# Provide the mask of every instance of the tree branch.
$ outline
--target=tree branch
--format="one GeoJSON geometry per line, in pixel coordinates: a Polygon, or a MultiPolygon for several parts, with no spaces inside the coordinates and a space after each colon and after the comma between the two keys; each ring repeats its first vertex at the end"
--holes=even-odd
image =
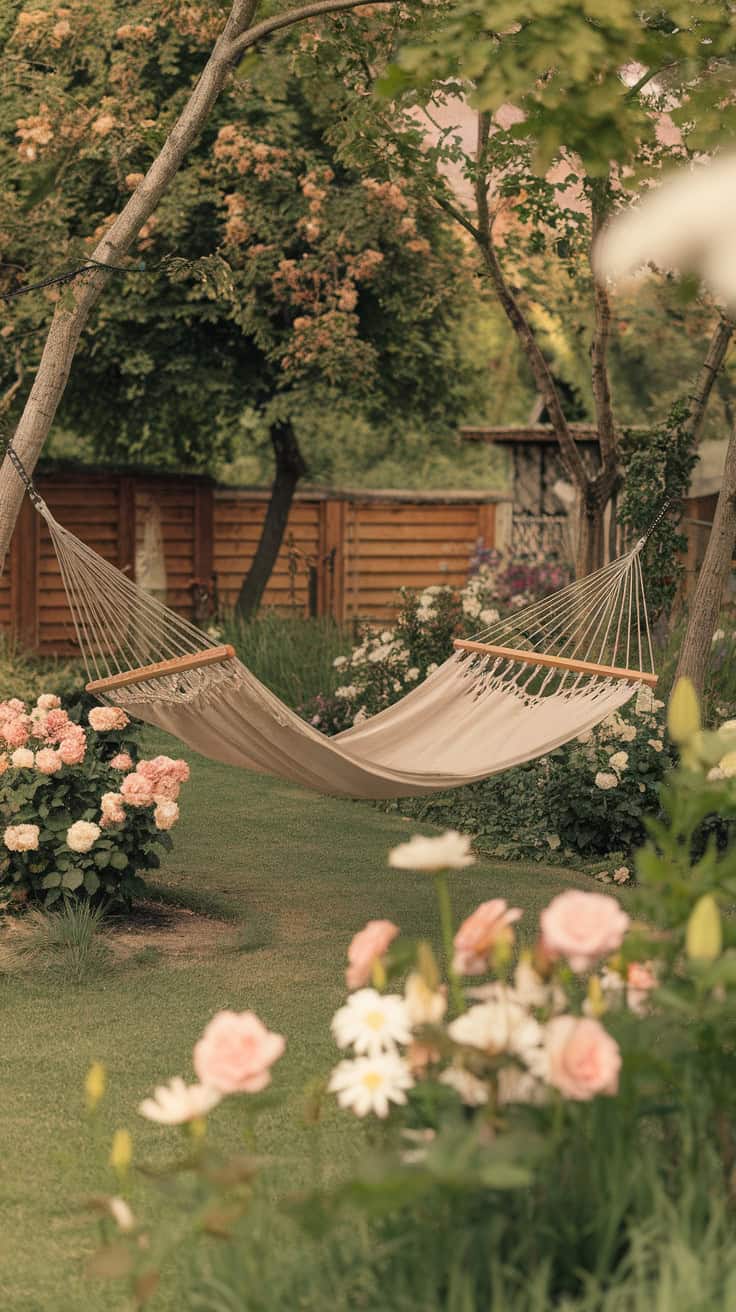
{"type": "Polygon", "coordinates": [[[692,448],[697,443],[709,400],[718,375],[721,369],[736,326],[733,321],[722,315],[711,336],[706,355],[700,370],[694,390],[690,395],[690,408],[683,426],[690,439],[692,448]]]}
{"type": "MultiPolygon", "coordinates": [[[[358,8],[372,2],[372,0],[314,0],[314,2],[275,16],[258,24],[244,33],[233,42],[230,48],[230,56],[237,59],[248,49],[270,34],[309,18],[327,14],[343,12],[358,8]]],[[[379,4],[383,7],[392,5],[397,0],[376,0],[376,8],[379,4]]]]}
{"type": "MultiPolygon", "coordinates": [[[[594,299],[594,329],[590,352],[591,360],[591,378],[601,459],[601,474],[603,483],[615,478],[617,470],[617,446],[607,360],[611,315],[610,304],[607,292],[599,280],[593,276],[594,299]]],[[[606,214],[605,200],[601,192],[601,184],[597,182],[593,184],[593,192],[591,208],[592,228],[591,252],[605,220],[606,214]]]]}

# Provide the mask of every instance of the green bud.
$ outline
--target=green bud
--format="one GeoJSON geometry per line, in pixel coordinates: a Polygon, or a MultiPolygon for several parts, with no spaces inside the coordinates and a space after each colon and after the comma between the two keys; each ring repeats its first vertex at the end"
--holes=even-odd
{"type": "Polygon", "coordinates": [[[668,729],[673,742],[679,745],[687,745],[701,727],[699,702],[693,684],[689,678],[681,677],[676,684],[668,705],[668,729]]]}
{"type": "Polygon", "coordinates": [[[689,959],[703,961],[713,961],[720,955],[722,948],[722,925],[720,911],[712,894],[704,894],[695,905],[688,920],[686,935],[686,951],[689,959]]]}

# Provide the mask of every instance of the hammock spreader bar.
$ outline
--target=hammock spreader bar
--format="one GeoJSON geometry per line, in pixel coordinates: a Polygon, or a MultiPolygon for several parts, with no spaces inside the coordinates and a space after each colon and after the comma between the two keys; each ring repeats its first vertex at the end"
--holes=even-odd
{"type": "Polygon", "coordinates": [[[86,691],[90,693],[104,693],[119,688],[187,672],[213,664],[236,659],[235,647],[228,644],[191,654],[132,669],[116,675],[91,681],[86,684],[86,691]]]}
{"type": "Polygon", "coordinates": [[[458,639],[453,641],[453,646],[456,650],[491,656],[557,669],[563,669],[579,673],[596,675],[600,677],[619,679],[655,687],[658,681],[658,675],[648,672],[581,660],[569,659],[532,651],[527,651],[475,641],[458,639]]]}

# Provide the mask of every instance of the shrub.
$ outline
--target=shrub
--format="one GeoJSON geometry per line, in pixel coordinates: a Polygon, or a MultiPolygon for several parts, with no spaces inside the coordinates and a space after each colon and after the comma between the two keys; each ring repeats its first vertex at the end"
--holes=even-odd
{"type": "Polygon", "coordinates": [[[0,896],[7,906],[33,899],[43,901],[48,908],[63,899],[84,897],[126,902],[145,888],[139,872],[159,866],[159,851],[171,849],[170,829],[178,817],[177,799],[180,784],[188,778],[188,765],[165,757],[140,760],[136,733],[121,708],[97,707],[90,710],[83,725],[80,707],[64,710],[57,695],[42,694],[32,709],[17,698],[0,704],[0,814],[4,833],[0,857],[0,896]]]}

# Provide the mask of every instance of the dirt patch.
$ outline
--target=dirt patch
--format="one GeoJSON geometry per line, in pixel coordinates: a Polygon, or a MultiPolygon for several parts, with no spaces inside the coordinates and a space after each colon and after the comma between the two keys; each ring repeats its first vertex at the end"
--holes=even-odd
{"type": "Polygon", "coordinates": [[[126,915],[109,917],[102,933],[116,961],[123,962],[149,951],[182,962],[210,956],[219,949],[234,945],[238,938],[238,927],[184,908],[157,902],[148,902],[135,905],[126,915]]]}

